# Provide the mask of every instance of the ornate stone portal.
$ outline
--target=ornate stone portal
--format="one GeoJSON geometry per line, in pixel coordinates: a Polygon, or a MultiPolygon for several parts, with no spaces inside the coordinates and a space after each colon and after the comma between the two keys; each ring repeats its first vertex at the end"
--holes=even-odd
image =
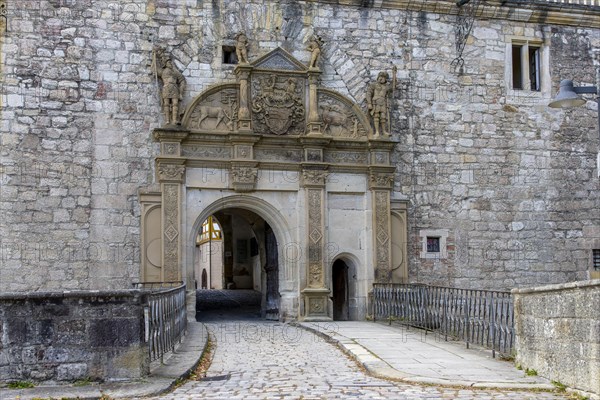
{"type": "MultiPolygon", "coordinates": [[[[334,259],[355,260],[351,292],[357,293],[355,301],[362,309],[354,312],[357,317],[364,316],[370,283],[391,281],[391,223],[390,198],[395,168],[390,165],[390,153],[394,145],[388,136],[376,136],[366,114],[352,101],[333,91],[319,86],[320,71],[314,58],[307,67],[282,49],[277,49],[252,62],[242,62],[235,69],[237,81],[213,86],[200,95],[187,107],[180,126],[154,130],[154,138],[161,143],[161,153],[156,159],[162,211],[162,280],[193,279],[188,241],[194,236],[198,220],[210,215],[211,206],[230,198],[266,206],[251,210],[260,214],[273,228],[278,241],[282,304],[280,313],[306,320],[328,320],[332,318],[331,267],[334,259]]],[[[310,52],[319,53],[313,45],[310,52]]]]}

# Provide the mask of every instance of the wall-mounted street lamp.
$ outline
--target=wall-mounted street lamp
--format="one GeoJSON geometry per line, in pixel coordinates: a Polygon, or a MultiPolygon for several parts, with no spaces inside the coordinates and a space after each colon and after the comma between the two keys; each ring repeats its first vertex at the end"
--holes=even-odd
{"type": "MultiPolygon", "coordinates": [[[[559,92],[553,101],[548,104],[549,107],[556,108],[569,108],[581,106],[587,102],[578,96],[580,94],[597,94],[598,111],[597,109],[598,114],[599,136],[600,134],[600,93],[597,86],[592,86],[576,87],[571,80],[561,80],[560,85],[559,92]]],[[[599,150],[597,162],[598,177],[600,177],[600,152],[599,150]]]]}

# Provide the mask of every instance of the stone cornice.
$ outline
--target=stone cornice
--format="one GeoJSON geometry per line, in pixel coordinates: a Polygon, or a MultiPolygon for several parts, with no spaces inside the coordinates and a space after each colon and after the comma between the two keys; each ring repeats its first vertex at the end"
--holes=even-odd
{"type": "MultiPolygon", "coordinates": [[[[580,27],[600,28],[600,6],[583,5],[560,3],[553,3],[541,0],[514,0],[510,2],[504,2],[500,0],[487,0],[484,4],[480,4],[480,9],[476,15],[477,19],[500,19],[530,23],[564,25],[580,27]]],[[[459,10],[455,0],[381,0],[369,2],[369,8],[382,8],[456,15],[459,10]]],[[[307,0],[307,2],[335,4],[364,8],[365,0],[307,0]]]]}

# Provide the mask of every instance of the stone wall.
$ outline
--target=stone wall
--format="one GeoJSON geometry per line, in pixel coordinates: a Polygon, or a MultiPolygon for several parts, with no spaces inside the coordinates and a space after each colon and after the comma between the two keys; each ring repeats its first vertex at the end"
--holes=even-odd
{"type": "Polygon", "coordinates": [[[97,292],[40,292],[28,295],[0,294],[0,381],[71,381],[87,379],[94,380],[110,380],[133,379],[146,375],[149,371],[148,347],[144,341],[144,328],[143,297],[139,291],[125,291],[97,292]]]}
{"type": "Polygon", "coordinates": [[[600,324],[600,280],[556,285],[551,285],[530,289],[513,289],[515,301],[516,362],[524,368],[534,369],[542,376],[576,389],[595,394],[596,398],[600,398],[600,324]]]}
{"type": "MultiPolygon", "coordinates": [[[[596,84],[593,52],[600,48],[599,29],[587,28],[576,5],[562,11],[565,17],[527,22],[526,14],[497,12],[512,20],[477,18],[463,55],[465,63],[461,72],[450,65],[456,56],[454,39],[455,1],[423,2],[436,7],[421,8],[417,2],[397,1],[397,8],[380,8],[369,2],[341,5],[310,1],[94,0],[22,0],[8,3],[8,28],[1,38],[1,107],[2,167],[0,291],[105,288],[122,288],[139,279],[140,210],[137,191],[155,182],[153,158],[159,152],[150,133],[162,120],[157,82],[150,67],[153,46],[165,46],[188,81],[184,104],[213,84],[234,81],[233,65],[222,64],[222,46],[232,46],[236,32],[245,31],[250,39],[249,55],[252,60],[280,46],[307,63],[310,55],[305,46],[313,33],[321,36],[325,43],[322,55],[323,85],[348,96],[364,108],[366,88],[379,72],[397,66],[399,83],[393,110],[393,139],[398,142],[393,160],[397,165],[394,198],[408,200],[409,280],[424,283],[499,289],[588,278],[591,248],[600,247],[599,182],[595,168],[598,137],[593,102],[580,109],[565,111],[546,108],[552,93],[508,90],[506,71],[508,36],[532,38],[549,44],[549,86],[556,88],[560,79],[568,76],[581,84],[596,84]],[[446,258],[421,258],[423,231],[446,232],[446,258]],[[553,21],[567,22],[571,11],[573,26],[553,25],[553,21]]],[[[510,6],[491,3],[502,12],[510,6]]],[[[598,15],[593,6],[585,13],[598,15]]]]}

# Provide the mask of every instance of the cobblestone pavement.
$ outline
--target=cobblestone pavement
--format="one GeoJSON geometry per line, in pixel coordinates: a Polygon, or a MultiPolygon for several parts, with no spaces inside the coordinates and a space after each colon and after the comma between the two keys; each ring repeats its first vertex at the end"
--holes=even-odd
{"type": "Polygon", "coordinates": [[[220,315],[208,319],[207,326],[216,345],[213,361],[204,379],[200,381],[190,381],[160,399],[177,400],[204,399],[396,399],[564,399],[565,397],[551,393],[537,392],[482,390],[469,390],[411,385],[377,379],[367,375],[351,360],[336,347],[318,336],[300,328],[281,323],[244,318],[238,314],[237,320],[226,320],[220,315]]]}

